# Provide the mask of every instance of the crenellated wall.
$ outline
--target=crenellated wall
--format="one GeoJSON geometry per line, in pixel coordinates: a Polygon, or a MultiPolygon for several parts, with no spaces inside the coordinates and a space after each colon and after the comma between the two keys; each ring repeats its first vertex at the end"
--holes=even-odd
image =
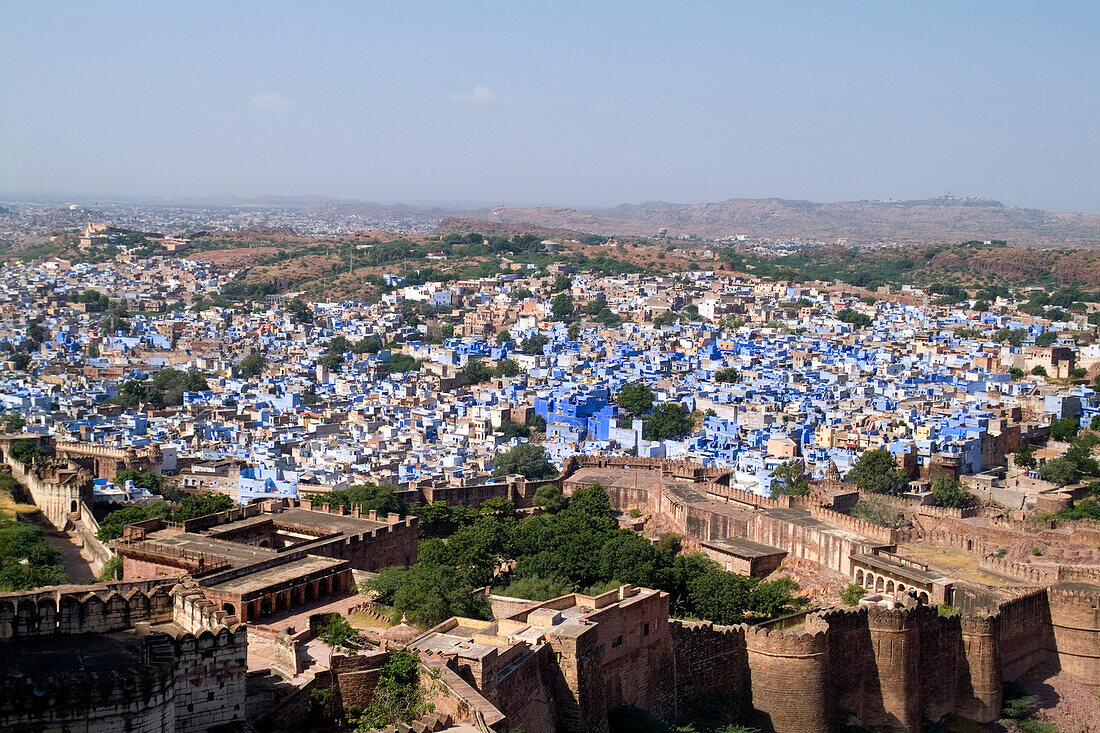
{"type": "Polygon", "coordinates": [[[162,623],[172,620],[171,584],[165,584],[163,578],[155,581],[111,582],[88,586],[58,586],[20,593],[0,593],[0,641],[32,636],[59,634],[64,635],[113,632],[131,628],[137,623],[162,623]]]}
{"type": "Polygon", "coordinates": [[[189,578],[178,578],[166,583],[163,579],[132,582],[114,582],[84,587],[58,586],[25,593],[0,594],[0,657],[15,660],[14,675],[0,670],[0,731],[69,730],[89,732],[128,730],[143,733],[206,731],[245,721],[246,629],[221,612],[213,612],[195,595],[189,578]],[[74,667],[38,668],[36,661],[42,653],[74,659],[74,667]],[[152,626],[174,621],[168,632],[151,630],[152,626]]]}
{"type": "Polygon", "coordinates": [[[1059,667],[1096,693],[1100,693],[1100,591],[1093,587],[1074,584],[1062,584],[1047,589],[1051,633],[1050,644],[1059,667]]]}
{"type": "Polygon", "coordinates": [[[775,631],[758,627],[743,628],[751,683],[752,721],[764,730],[796,733],[831,730],[834,726],[835,716],[834,700],[830,692],[829,659],[829,642],[825,624],[812,625],[808,623],[805,632],[775,631]]]}

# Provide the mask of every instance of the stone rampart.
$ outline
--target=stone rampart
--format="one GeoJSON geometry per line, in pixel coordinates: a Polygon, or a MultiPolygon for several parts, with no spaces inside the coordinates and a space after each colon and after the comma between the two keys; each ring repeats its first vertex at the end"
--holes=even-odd
{"type": "Polygon", "coordinates": [[[1087,586],[1069,586],[1059,585],[1047,589],[1050,618],[1051,640],[1055,657],[1060,668],[1072,676],[1095,693],[1100,693],[1100,591],[1087,586]]]}
{"type": "Polygon", "coordinates": [[[721,700],[728,720],[740,719],[746,715],[751,706],[748,659],[743,626],[716,626],[707,622],[670,621],[670,634],[675,662],[676,705],[673,717],[680,717],[690,712],[699,699],[709,698],[721,700]]]}
{"type": "Polygon", "coordinates": [[[782,733],[815,733],[831,730],[835,722],[834,700],[829,693],[829,646],[827,634],[823,630],[804,632],[770,630],[757,627],[742,626],[746,647],[754,722],[764,730],[782,733]]]}
{"type": "Polygon", "coordinates": [[[27,593],[0,593],[0,640],[57,634],[103,633],[128,629],[138,622],[159,623],[172,620],[171,585],[148,581],[144,582],[112,582],[89,586],[64,586],[45,588],[27,593]]]}
{"type": "Polygon", "coordinates": [[[76,730],[95,733],[126,730],[135,733],[158,733],[175,730],[176,694],[173,671],[169,666],[143,664],[135,668],[103,675],[86,672],[67,672],[60,668],[47,677],[0,675],[0,729],[7,731],[56,730],[76,730]]]}

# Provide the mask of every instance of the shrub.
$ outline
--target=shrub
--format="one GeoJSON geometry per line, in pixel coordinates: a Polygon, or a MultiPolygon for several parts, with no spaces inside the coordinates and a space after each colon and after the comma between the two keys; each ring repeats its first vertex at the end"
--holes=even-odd
{"type": "Polygon", "coordinates": [[[843,588],[840,592],[840,596],[841,602],[848,606],[856,606],[862,598],[866,595],[867,591],[863,586],[855,583],[850,583],[843,588]]]}

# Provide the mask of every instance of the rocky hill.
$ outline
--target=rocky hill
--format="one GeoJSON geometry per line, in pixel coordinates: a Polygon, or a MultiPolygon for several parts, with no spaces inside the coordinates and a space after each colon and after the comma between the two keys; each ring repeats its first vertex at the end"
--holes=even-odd
{"type": "Polygon", "coordinates": [[[694,235],[710,239],[736,235],[811,238],[826,241],[847,240],[850,244],[897,243],[912,244],[991,239],[1006,240],[1012,245],[1027,247],[1100,247],[1100,215],[1052,212],[1008,206],[988,199],[941,197],[914,201],[864,201],[829,203],[775,199],[733,199],[716,203],[690,204],[647,202],[604,209],[576,209],[557,207],[494,207],[485,219],[500,224],[527,224],[553,229],[610,235],[619,234],[654,236],[664,227],[669,236],[694,235]]]}

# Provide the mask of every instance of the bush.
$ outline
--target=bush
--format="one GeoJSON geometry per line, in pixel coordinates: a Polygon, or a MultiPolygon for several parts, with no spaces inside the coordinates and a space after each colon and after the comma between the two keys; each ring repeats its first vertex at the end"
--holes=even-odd
{"type": "Polygon", "coordinates": [[[851,509],[850,516],[858,519],[889,528],[897,529],[903,526],[905,522],[902,512],[882,500],[872,499],[861,500],[851,509]]]}
{"type": "Polygon", "coordinates": [[[850,583],[843,588],[840,592],[840,596],[841,602],[848,606],[854,606],[858,605],[859,601],[865,596],[867,592],[865,588],[855,583],[850,583]]]}
{"type": "Polygon", "coordinates": [[[908,475],[897,464],[895,459],[886,448],[864,451],[846,477],[847,481],[854,483],[863,491],[872,493],[899,494],[907,490],[909,483],[908,475]]]}
{"type": "Polygon", "coordinates": [[[656,441],[677,438],[685,435],[692,431],[694,425],[691,414],[680,403],[664,403],[654,408],[651,418],[645,422],[644,434],[645,440],[656,441]]]}
{"type": "Polygon", "coordinates": [[[551,484],[545,484],[537,488],[532,500],[532,504],[536,507],[548,512],[554,513],[563,509],[566,505],[566,500],[559,488],[551,484]]]}

